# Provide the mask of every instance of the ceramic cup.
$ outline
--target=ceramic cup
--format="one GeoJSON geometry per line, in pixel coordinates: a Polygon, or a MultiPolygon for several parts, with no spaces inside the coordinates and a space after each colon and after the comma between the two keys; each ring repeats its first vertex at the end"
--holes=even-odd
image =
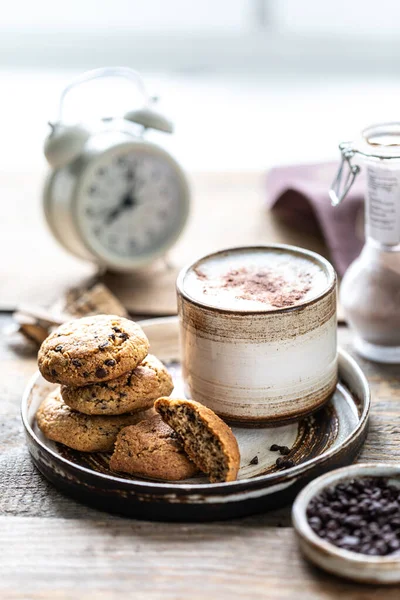
{"type": "Polygon", "coordinates": [[[182,270],[178,277],[177,286],[182,359],[185,390],[189,397],[208,406],[225,419],[250,425],[265,424],[295,420],[316,410],[330,398],[337,384],[336,295],[336,274],[329,262],[315,253],[287,245],[273,245],[230,249],[209,255],[182,270]]]}

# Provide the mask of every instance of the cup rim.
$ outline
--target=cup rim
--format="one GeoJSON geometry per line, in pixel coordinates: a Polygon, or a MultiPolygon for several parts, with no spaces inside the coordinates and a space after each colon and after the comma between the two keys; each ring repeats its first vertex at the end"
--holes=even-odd
{"type": "Polygon", "coordinates": [[[325,258],[319,254],[310,250],[296,246],[287,244],[256,244],[258,245],[236,246],[223,249],[202,256],[182,268],[177,276],[176,285],[177,294],[189,302],[204,309],[224,314],[249,315],[272,314],[288,313],[292,311],[303,309],[320,301],[331,292],[336,285],[337,277],[335,270],[331,263],[325,258]],[[218,307],[211,305],[191,296],[184,288],[184,280],[189,270],[197,266],[200,262],[227,253],[241,251],[249,251],[272,250],[283,250],[296,255],[305,256],[313,261],[323,267],[327,277],[327,287],[322,292],[308,300],[300,302],[294,305],[281,308],[263,309],[245,309],[218,307]]]}

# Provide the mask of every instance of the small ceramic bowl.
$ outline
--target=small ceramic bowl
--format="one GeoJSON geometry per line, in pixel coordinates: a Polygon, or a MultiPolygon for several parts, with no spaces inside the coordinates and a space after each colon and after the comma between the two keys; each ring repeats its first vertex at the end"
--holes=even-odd
{"type": "Polygon", "coordinates": [[[302,552],[309,560],[321,568],[336,575],[356,581],[374,584],[394,584],[400,582],[400,556],[370,556],[342,549],[319,537],[311,528],[308,522],[306,514],[307,507],[311,499],[327,487],[358,477],[385,477],[400,488],[400,467],[384,464],[375,463],[371,464],[359,464],[335,470],[317,478],[306,486],[297,497],[294,503],[292,511],[292,519],[302,552]]]}

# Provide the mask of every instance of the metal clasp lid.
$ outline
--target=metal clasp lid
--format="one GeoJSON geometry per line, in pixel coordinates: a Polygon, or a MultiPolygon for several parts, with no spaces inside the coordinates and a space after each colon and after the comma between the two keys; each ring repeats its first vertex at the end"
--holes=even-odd
{"type": "Polygon", "coordinates": [[[341,203],[348,193],[356,177],[360,171],[360,167],[351,163],[352,158],[356,152],[350,145],[350,142],[342,142],[339,146],[341,153],[341,161],[335,178],[329,191],[329,195],[332,205],[336,206],[341,203]],[[345,173],[346,167],[347,169],[347,173],[345,173]]]}

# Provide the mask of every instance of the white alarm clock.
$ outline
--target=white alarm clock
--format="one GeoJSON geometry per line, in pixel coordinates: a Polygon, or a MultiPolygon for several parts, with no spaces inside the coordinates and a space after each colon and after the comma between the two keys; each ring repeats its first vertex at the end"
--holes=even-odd
{"type": "Polygon", "coordinates": [[[183,170],[167,151],[142,137],[149,128],[172,134],[172,123],[152,108],[141,79],[135,71],[127,68],[105,68],[88,72],[71,83],[61,94],[59,117],[45,143],[45,155],[52,169],[45,186],[44,205],[47,222],[56,239],[72,254],[114,271],[130,272],[164,255],[180,236],[188,217],[190,198],[188,183],[183,170]],[[127,78],[135,83],[143,94],[145,102],[143,107],[126,113],[123,117],[106,117],[91,127],[82,124],[68,125],[63,123],[63,106],[66,95],[74,87],[93,79],[116,76],[127,78]]]}

